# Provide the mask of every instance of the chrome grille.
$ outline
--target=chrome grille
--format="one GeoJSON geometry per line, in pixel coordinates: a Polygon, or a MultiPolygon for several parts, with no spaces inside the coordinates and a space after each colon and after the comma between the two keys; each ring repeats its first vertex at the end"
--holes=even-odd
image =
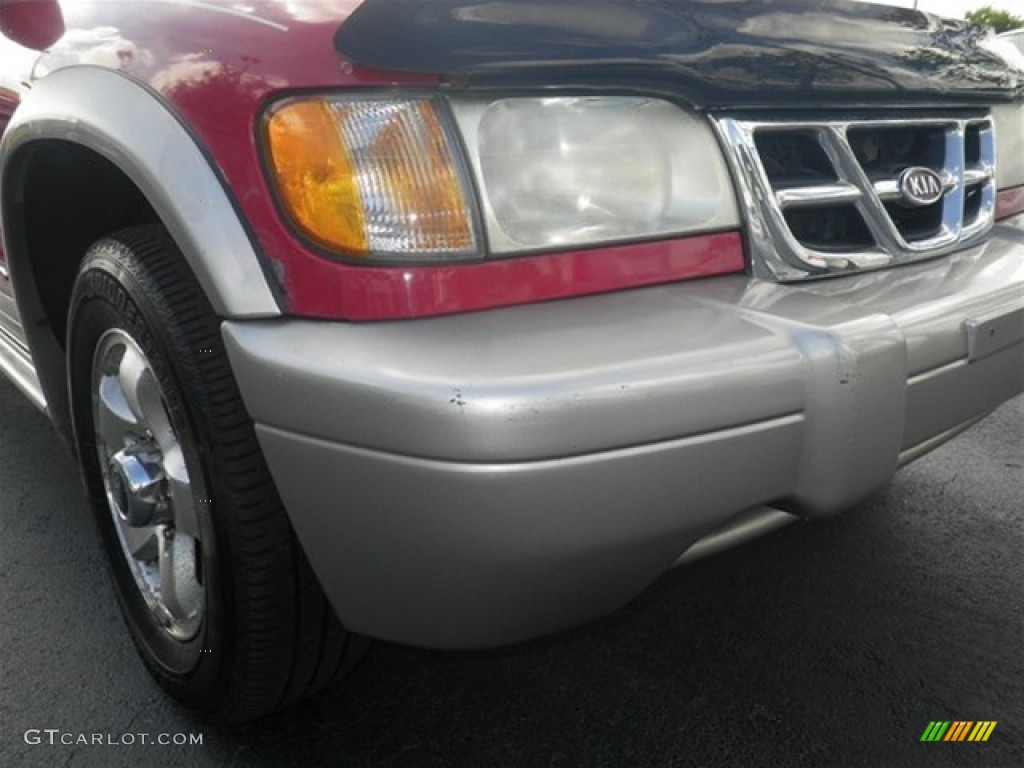
{"type": "Polygon", "coordinates": [[[714,122],[728,153],[745,210],[754,275],[781,280],[795,280],[889,266],[937,256],[981,240],[992,225],[995,203],[995,143],[991,120],[985,116],[902,119],[799,121],[792,120],[717,118],[714,122]],[[921,188],[941,187],[934,202],[921,202],[912,192],[921,188]]]}

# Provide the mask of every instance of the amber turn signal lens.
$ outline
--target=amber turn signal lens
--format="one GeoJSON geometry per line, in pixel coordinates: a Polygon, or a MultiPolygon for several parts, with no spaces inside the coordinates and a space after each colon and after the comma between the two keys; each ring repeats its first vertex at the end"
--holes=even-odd
{"type": "Polygon", "coordinates": [[[271,113],[266,129],[271,171],[282,203],[297,226],[320,245],[352,255],[408,258],[471,255],[476,246],[466,186],[455,164],[443,124],[430,100],[338,100],[314,99],[287,103],[271,113]]]}
{"type": "Polygon", "coordinates": [[[367,251],[367,240],[353,162],[341,141],[336,121],[329,105],[321,101],[296,102],[274,113],[269,122],[268,135],[272,164],[279,192],[288,212],[303,231],[322,244],[360,252],[367,251]]]}

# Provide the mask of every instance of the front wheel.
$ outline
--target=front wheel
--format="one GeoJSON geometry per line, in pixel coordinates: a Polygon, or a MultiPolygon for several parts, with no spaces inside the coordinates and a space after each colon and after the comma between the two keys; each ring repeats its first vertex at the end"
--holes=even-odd
{"type": "Polygon", "coordinates": [[[161,226],[148,226],[121,231],[93,245],[79,270],[70,308],[68,339],[71,404],[79,459],[111,565],[119,603],[139,653],[156,680],[176,698],[214,720],[234,722],[256,718],[317,691],[349,670],[365,648],[365,641],[346,632],[337,621],[296,540],[272,482],[220,342],[219,321],[172,239],[161,226]]]}

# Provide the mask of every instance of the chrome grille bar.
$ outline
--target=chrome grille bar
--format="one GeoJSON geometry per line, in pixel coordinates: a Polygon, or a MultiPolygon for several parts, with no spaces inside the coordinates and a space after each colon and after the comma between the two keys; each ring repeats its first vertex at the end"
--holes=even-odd
{"type": "MultiPolygon", "coordinates": [[[[719,117],[714,121],[736,178],[741,205],[745,210],[754,275],[788,281],[902,264],[936,256],[979,242],[992,226],[995,203],[995,153],[991,118],[980,115],[902,119],[805,121],[719,117]],[[851,143],[851,132],[919,131],[936,145],[936,161],[924,167],[941,186],[941,194],[935,203],[914,201],[901,186],[900,172],[880,178],[875,169],[869,174],[851,143]],[[770,175],[758,144],[759,136],[777,137],[797,134],[826,156],[831,178],[793,179],[770,175]],[[865,242],[835,238],[825,245],[799,237],[788,217],[799,213],[806,222],[807,217],[835,215],[835,211],[862,225],[848,228],[865,233],[865,242]],[[967,158],[967,131],[977,132],[977,157],[967,158]],[[970,211],[965,207],[970,194],[970,211]]],[[[778,158],[772,158],[777,172],[778,158]]]]}
{"type": "Polygon", "coordinates": [[[839,204],[857,202],[862,197],[862,193],[856,186],[846,183],[839,183],[830,185],[819,185],[784,189],[775,194],[779,205],[784,208],[790,207],[811,206],[826,204],[839,204]]]}

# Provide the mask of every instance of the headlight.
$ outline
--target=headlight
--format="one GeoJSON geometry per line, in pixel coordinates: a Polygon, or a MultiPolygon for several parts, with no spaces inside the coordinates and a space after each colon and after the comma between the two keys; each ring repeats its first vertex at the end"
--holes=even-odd
{"type": "Polygon", "coordinates": [[[991,112],[995,129],[996,155],[996,193],[995,216],[997,220],[1024,213],[1024,103],[1009,104],[994,106],[991,112]]]}
{"type": "Polygon", "coordinates": [[[992,115],[995,126],[996,142],[996,185],[999,190],[1024,185],[1024,104],[1016,103],[995,106],[992,110],[992,115]]]}
{"type": "Polygon", "coordinates": [[[273,106],[263,124],[269,171],[283,208],[299,230],[320,246],[347,256],[424,261],[444,261],[498,254],[591,247],[631,240],[648,240],[738,227],[738,215],[728,172],[709,126],[701,119],[663,100],[631,97],[455,98],[447,105],[439,98],[323,96],[288,100],[273,106]],[[486,248],[478,234],[475,188],[487,236],[486,248]],[[455,138],[455,125],[462,134],[462,144],[455,138]]]}
{"type": "Polygon", "coordinates": [[[599,244],[607,242],[682,234],[738,226],[738,219],[729,176],[714,138],[705,122],[666,102],[648,98],[620,97],[561,97],[454,101],[453,108],[477,177],[491,250],[498,253],[599,244]]]}
{"type": "Polygon", "coordinates": [[[420,256],[437,258],[474,255],[477,247],[466,183],[456,164],[451,141],[435,103],[425,99],[394,100],[314,98],[287,102],[272,111],[265,125],[270,167],[282,204],[296,225],[318,244],[346,255],[409,258],[420,256]]]}

